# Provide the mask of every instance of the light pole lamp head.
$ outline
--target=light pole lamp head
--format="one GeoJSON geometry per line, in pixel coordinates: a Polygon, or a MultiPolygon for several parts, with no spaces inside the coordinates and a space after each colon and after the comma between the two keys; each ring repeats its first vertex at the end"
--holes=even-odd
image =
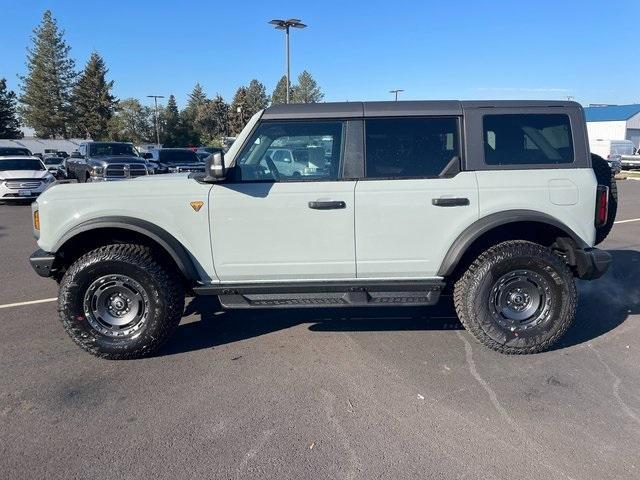
{"type": "Polygon", "coordinates": [[[292,18],[287,20],[278,19],[274,19],[268,22],[269,24],[274,25],[275,29],[285,30],[290,27],[297,28],[305,28],[308,26],[297,19],[292,18]]]}

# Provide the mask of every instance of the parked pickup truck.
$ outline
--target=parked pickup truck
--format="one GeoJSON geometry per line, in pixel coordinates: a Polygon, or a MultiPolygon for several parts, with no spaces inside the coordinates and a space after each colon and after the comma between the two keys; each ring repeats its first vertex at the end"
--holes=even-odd
{"type": "Polygon", "coordinates": [[[452,288],[455,308],[462,323],[480,343],[506,355],[540,352],[554,345],[574,321],[577,299],[574,277],[592,281],[605,273],[612,257],[594,246],[606,237],[614,221],[617,197],[610,169],[604,160],[589,153],[583,108],[577,103],[542,101],[413,101],[409,102],[362,102],[276,105],[254,115],[224,157],[220,152],[208,156],[204,173],[176,173],[94,185],[55,185],[44,192],[32,206],[34,230],[40,248],[30,258],[36,272],[60,282],[59,308],[61,324],[76,343],[94,355],[118,360],[153,354],[170,336],[183,316],[185,295],[216,295],[224,308],[375,307],[428,306],[436,303],[445,288],[452,288]],[[298,176],[293,169],[281,169],[270,154],[291,144],[321,153],[322,167],[298,176]]]}
{"type": "Polygon", "coordinates": [[[67,178],[76,178],[80,183],[91,182],[121,180],[143,176],[153,173],[153,168],[149,166],[145,159],[141,158],[131,143],[117,142],[85,142],[80,144],[77,152],[73,152],[69,158],[65,160],[67,178]]]}

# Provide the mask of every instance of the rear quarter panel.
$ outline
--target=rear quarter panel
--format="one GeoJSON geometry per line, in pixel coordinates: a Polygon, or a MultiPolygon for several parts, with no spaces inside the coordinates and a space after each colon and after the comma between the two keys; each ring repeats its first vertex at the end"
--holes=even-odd
{"type": "Polygon", "coordinates": [[[589,245],[593,245],[595,238],[594,215],[597,182],[592,168],[570,169],[476,171],[479,194],[479,218],[495,213],[518,209],[533,210],[551,215],[571,229],[589,245]]]}

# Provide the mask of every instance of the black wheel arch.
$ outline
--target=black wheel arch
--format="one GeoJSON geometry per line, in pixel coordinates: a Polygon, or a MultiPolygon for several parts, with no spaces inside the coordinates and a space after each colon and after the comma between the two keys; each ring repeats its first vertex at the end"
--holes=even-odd
{"type": "Polygon", "coordinates": [[[456,272],[460,265],[471,261],[473,256],[480,253],[482,249],[491,247],[492,243],[510,240],[529,240],[550,246],[559,238],[568,238],[578,248],[589,248],[588,244],[576,233],[566,225],[550,215],[535,210],[509,210],[488,215],[479,219],[464,230],[456,239],[447,252],[438,271],[438,275],[443,277],[450,276],[456,272]]]}
{"type": "Polygon", "coordinates": [[[118,239],[118,232],[125,234],[122,240],[129,241],[139,239],[166,252],[186,281],[193,284],[201,279],[194,260],[183,245],[172,235],[162,228],[150,222],[138,218],[122,216],[108,216],[85,221],[72,228],[62,236],[54,246],[51,253],[55,254],[57,263],[69,263],[69,259],[82,255],[90,248],[105,244],[114,239],[118,239]]]}

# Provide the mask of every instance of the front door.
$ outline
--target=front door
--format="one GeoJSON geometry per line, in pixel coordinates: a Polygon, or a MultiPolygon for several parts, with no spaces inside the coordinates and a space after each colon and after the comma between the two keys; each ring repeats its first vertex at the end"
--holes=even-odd
{"type": "Polygon", "coordinates": [[[265,121],[261,123],[239,156],[227,182],[214,185],[210,193],[210,219],[212,248],[216,273],[222,282],[238,282],[324,280],[355,278],[354,206],[355,181],[340,181],[342,153],[343,121],[265,121]]]}

